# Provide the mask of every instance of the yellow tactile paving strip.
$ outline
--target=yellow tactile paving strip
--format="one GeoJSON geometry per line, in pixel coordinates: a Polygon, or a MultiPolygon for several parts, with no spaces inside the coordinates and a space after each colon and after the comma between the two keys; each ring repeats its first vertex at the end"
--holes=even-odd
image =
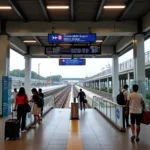
{"type": "Polygon", "coordinates": [[[67,145],[67,150],[83,150],[82,142],[80,134],[79,123],[79,121],[77,120],[71,120],[70,123],[69,131],[69,135],[67,145]]]}

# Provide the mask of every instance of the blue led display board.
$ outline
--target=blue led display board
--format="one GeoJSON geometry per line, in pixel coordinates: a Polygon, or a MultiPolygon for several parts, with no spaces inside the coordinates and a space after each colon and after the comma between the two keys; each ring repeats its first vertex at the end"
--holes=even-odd
{"type": "Polygon", "coordinates": [[[45,49],[45,53],[46,55],[57,54],[101,54],[101,48],[96,46],[92,46],[88,48],[81,48],[83,47],[79,48],[68,48],[54,47],[55,48],[51,47],[46,47],[45,49]]]}
{"type": "Polygon", "coordinates": [[[71,66],[75,65],[79,66],[86,65],[86,60],[84,59],[59,59],[59,65],[64,66],[71,66]]]}
{"type": "Polygon", "coordinates": [[[96,35],[95,33],[92,33],[88,34],[48,34],[48,42],[51,43],[64,43],[62,42],[67,43],[77,43],[92,42],[96,42],[96,35]]]}

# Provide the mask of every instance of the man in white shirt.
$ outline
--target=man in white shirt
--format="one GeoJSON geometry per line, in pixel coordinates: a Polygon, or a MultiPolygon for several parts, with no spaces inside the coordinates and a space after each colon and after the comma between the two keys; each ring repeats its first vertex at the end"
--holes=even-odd
{"type": "Polygon", "coordinates": [[[137,141],[139,141],[140,127],[141,119],[142,115],[142,111],[144,107],[144,100],[141,94],[138,93],[138,89],[139,89],[138,85],[134,84],[136,85],[133,85],[133,91],[130,95],[129,93],[128,99],[126,112],[128,113],[128,109],[129,107],[129,112],[131,116],[131,128],[132,134],[131,141],[134,141],[136,137],[136,140],[137,141]],[[136,124],[136,136],[135,135],[135,122],[136,124]]]}
{"type": "MultiPolygon", "coordinates": [[[[129,87],[126,83],[121,91],[123,93],[124,97],[124,99],[126,102],[127,104],[128,92],[128,87],[129,87]]],[[[126,126],[129,127],[130,127],[129,120],[129,113],[125,113],[126,112],[126,108],[124,108],[124,119],[126,120],[126,126]]]]}

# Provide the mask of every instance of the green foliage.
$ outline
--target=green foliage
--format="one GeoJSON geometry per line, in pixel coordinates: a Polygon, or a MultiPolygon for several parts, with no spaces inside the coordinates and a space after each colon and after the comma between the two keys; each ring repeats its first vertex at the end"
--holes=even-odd
{"type": "Polygon", "coordinates": [[[109,88],[109,93],[112,93],[112,88],[109,88]]]}
{"type": "Polygon", "coordinates": [[[149,99],[150,101],[150,92],[146,93],[146,99],[149,99]]]}
{"type": "MultiPolygon", "coordinates": [[[[60,82],[62,78],[62,76],[60,75],[51,76],[50,78],[50,76],[46,77],[43,77],[37,74],[36,72],[32,71],[31,73],[31,77],[32,79],[45,80],[51,80],[53,82],[60,82]]],[[[23,77],[24,79],[25,75],[25,70],[16,69],[12,71],[10,71],[10,76],[19,77],[23,77]]]]}
{"type": "Polygon", "coordinates": [[[108,92],[107,91],[107,87],[103,87],[105,88],[101,88],[100,91],[108,92]]]}
{"type": "Polygon", "coordinates": [[[51,76],[47,77],[46,76],[46,80],[52,80],[50,81],[60,82],[62,78],[62,76],[60,75],[56,75],[54,76],[49,77],[51,76]]]}
{"type": "Polygon", "coordinates": [[[99,90],[98,86],[97,88],[96,86],[95,90],[99,90]]]}

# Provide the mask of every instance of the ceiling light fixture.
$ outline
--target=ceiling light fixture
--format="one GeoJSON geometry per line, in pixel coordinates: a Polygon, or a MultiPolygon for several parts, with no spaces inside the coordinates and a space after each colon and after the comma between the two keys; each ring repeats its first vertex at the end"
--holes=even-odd
{"type": "Polygon", "coordinates": [[[24,43],[36,43],[36,40],[24,40],[24,43]]]}
{"type": "Polygon", "coordinates": [[[104,41],[102,40],[96,40],[96,43],[100,43],[104,41]]]}
{"type": "Polygon", "coordinates": [[[69,9],[69,6],[47,6],[47,9],[69,9]]]}
{"type": "Polygon", "coordinates": [[[126,6],[123,5],[117,6],[106,5],[105,7],[104,5],[104,9],[124,9],[126,6]]]}
{"type": "Polygon", "coordinates": [[[13,8],[9,6],[0,6],[0,10],[9,10],[13,8]]]}

